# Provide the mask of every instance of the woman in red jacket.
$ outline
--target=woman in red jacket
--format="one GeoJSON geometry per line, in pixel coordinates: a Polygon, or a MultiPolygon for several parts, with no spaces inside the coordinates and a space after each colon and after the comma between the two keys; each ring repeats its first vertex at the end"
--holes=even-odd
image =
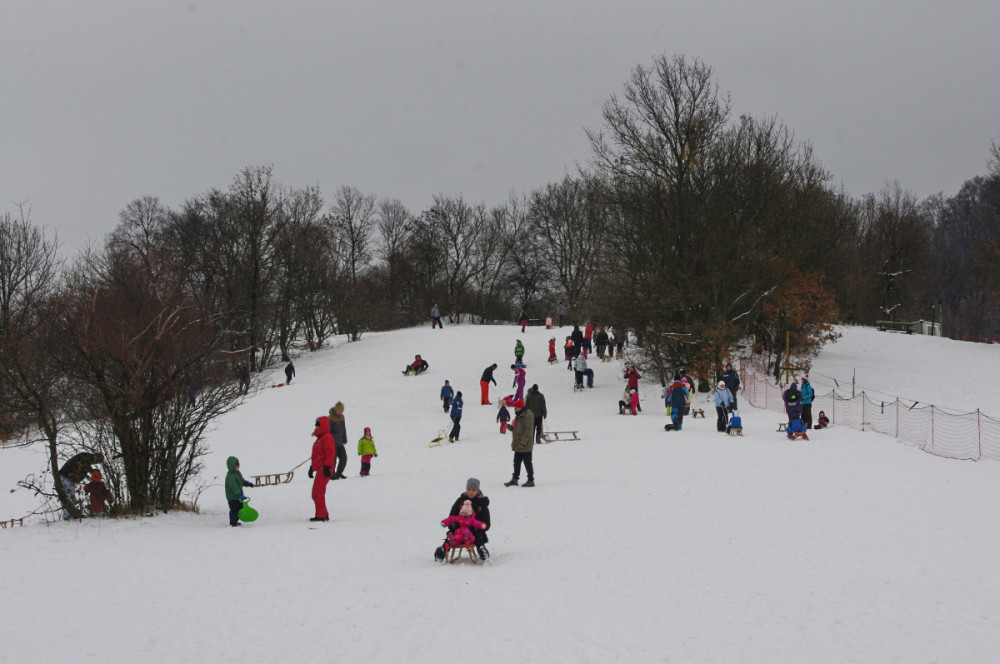
{"type": "Polygon", "coordinates": [[[313,434],[316,439],[313,446],[311,464],[307,475],[313,479],[312,498],[315,504],[315,515],[309,521],[329,521],[329,515],[326,505],[325,496],[326,488],[332,474],[332,468],[336,460],[336,451],[334,438],[331,434],[329,417],[323,416],[316,420],[315,427],[313,434]]]}

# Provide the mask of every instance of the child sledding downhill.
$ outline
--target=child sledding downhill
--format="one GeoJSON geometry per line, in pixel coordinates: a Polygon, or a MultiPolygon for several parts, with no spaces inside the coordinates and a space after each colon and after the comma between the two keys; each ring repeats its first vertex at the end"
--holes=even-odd
{"type": "MultiPolygon", "coordinates": [[[[453,505],[449,513],[449,518],[460,516],[463,507],[468,503],[471,507],[473,520],[483,525],[469,528],[472,539],[470,543],[474,546],[480,560],[487,561],[490,555],[485,545],[488,541],[487,532],[490,526],[489,498],[481,493],[479,480],[475,478],[468,478],[466,491],[460,495],[453,505]]],[[[450,532],[444,544],[438,547],[434,552],[434,559],[439,562],[444,560],[453,535],[450,532]]],[[[456,530],[460,528],[459,523],[453,522],[449,525],[442,521],[445,527],[456,530]]]]}
{"type": "Polygon", "coordinates": [[[475,544],[475,536],[472,529],[484,530],[487,524],[475,518],[471,500],[464,500],[458,515],[445,518],[441,523],[443,527],[452,528],[444,545],[445,553],[453,548],[464,548],[471,549],[475,544]]]}
{"type": "Polygon", "coordinates": [[[429,365],[426,361],[422,359],[420,354],[417,354],[413,363],[409,364],[403,371],[403,375],[418,375],[426,371],[429,365]]]}

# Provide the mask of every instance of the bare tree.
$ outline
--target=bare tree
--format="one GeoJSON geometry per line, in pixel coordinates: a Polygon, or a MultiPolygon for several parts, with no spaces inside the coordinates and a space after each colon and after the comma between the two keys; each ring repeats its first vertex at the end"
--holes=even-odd
{"type": "Polygon", "coordinates": [[[559,183],[550,184],[542,190],[534,192],[531,198],[529,215],[531,232],[541,258],[554,275],[558,285],[570,307],[571,319],[579,321],[582,308],[591,296],[594,278],[600,266],[601,240],[607,224],[598,190],[585,179],[573,179],[567,176],[559,183]]]}
{"type": "Polygon", "coordinates": [[[75,518],[82,516],[58,480],[60,434],[69,402],[62,371],[52,356],[52,327],[57,306],[56,301],[60,265],[56,257],[57,244],[30,222],[30,210],[21,205],[18,218],[6,212],[0,219],[0,393],[3,397],[0,418],[5,418],[11,434],[17,433],[31,441],[38,439],[33,434],[36,430],[47,445],[54,490],[62,506],[75,518]]]}

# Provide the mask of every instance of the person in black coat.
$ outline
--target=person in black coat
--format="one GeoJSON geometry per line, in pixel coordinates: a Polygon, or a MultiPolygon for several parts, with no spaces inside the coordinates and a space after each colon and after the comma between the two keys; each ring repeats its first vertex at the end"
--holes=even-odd
{"type": "MultiPolygon", "coordinates": [[[[466,491],[460,495],[451,508],[449,515],[454,516],[458,515],[465,500],[469,500],[472,505],[475,518],[486,524],[486,528],[473,530],[477,552],[481,560],[486,561],[490,555],[485,545],[488,541],[487,532],[490,526],[489,498],[481,493],[479,480],[475,478],[468,478],[466,491]]],[[[443,544],[434,551],[434,558],[438,561],[444,560],[445,552],[443,544]]]]}
{"type": "Polygon", "coordinates": [[[574,357],[578,357],[582,350],[584,338],[584,334],[577,325],[575,325],[571,334],[571,339],[574,345],[574,357]]]}
{"type": "Polygon", "coordinates": [[[732,394],[732,410],[738,410],[737,393],[741,385],[739,376],[733,369],[731,364],[727,362],[725,372],[722,374],[721,379],[732,394]]]}
{"type": "Polygon", "coordinates": [[[794,420],[801,419],[802,405],[802,396],[799,390],[797,382],[793,381],[790,386],[784,391],[782,395],[789,421],[789,425],[794,420]]]}
{"type": "MultiPolygon", "coordinates": [[[[73,456],[59,469],[58,474],[68,498],[73,504],[77,503],[76,485],[80,483],[92,473],[94,465],[103,462],[103,456],[98,453],[81,452],[73,456]]],[[[69,510],[63,509],[63,519],[69,519],[69,510]]]]}
{"type": "Polygon", "coordinates": [[[295,375],[295,369],[293,363],[289,361],[284,370],[286,377],[286,384],[290,384],[292,381],[292,379],[295,375]]]}

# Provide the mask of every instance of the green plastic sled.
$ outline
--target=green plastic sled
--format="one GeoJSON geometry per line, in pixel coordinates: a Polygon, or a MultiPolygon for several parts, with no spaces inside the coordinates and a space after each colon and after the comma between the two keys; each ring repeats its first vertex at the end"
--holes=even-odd
{"type": "Polygon", "coordinates": [[[258,511],[250,507],[249,506],[249,499],[245,498],[243,501],[243,506],[238,513],[238,518],[244,522],[252,522],[257,520],[259,515],[258,511]]]}

